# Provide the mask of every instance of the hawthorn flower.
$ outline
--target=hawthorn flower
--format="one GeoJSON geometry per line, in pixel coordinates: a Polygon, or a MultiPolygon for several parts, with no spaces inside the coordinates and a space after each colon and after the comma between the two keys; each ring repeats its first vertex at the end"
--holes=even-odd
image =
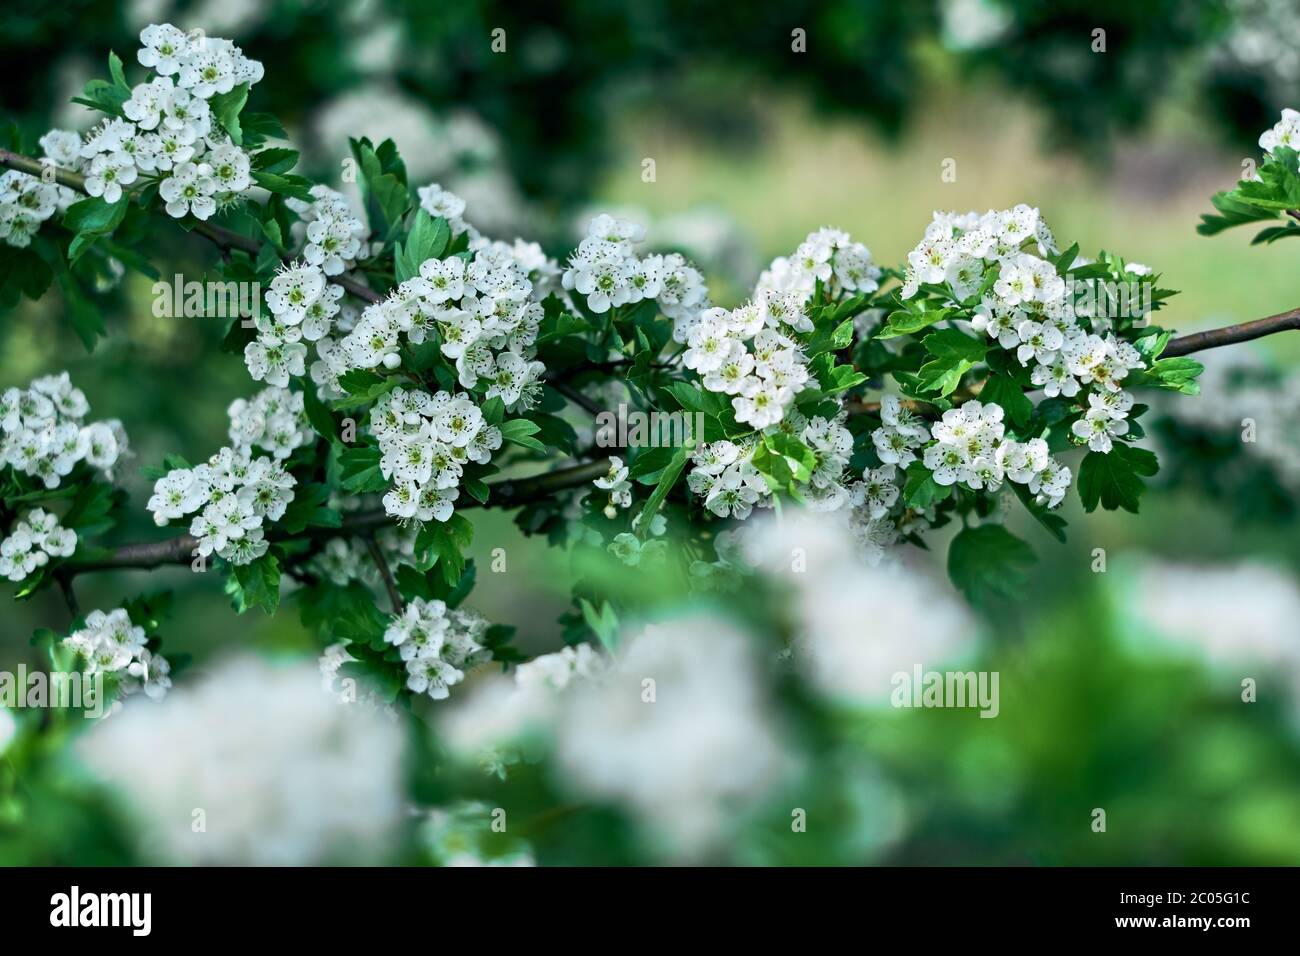
{"type": "Polygon", "coordinates": [[[207,163],[184,162],[172,169],[171,176],[163,180],[159,187],[159,194],[165,202],[165,208],[168,214],[175,218],[182,218],[188,213],[201,220],[209,219],[216,212],[216,204],[213,195],[219,187],[207,163]]]}
{"type": "Polygon", "coordinates": [[[465,261],[459,257],[453,256],[443,260],[429,259],[420,266],[420,275],[427,285],[427,291],[424,296],[426,300],[435,304],[440,304],[450,300],[460,300],[465,294],[465,261]]]}
{"type": "Polygon", "coordinates": [[[1029,490],[1036,495],[1036,500],[1050,508],[1055,508],[1060,504],[1069,488],[1072,480],[1071,470],[1050,457],[1042,470],[1033,476],[1028,483],[1029,490]]]}
{"type": "Polygon", "coordinates": [[[879,518],[886,514],[898,499],[899,490],[895,482],[895,468],[891,465],[885,465],[877,469],[864,469],[863,480],[860,486],[863,505],[867,508],[872,518],[879,518]]]}
{"type": "Polygon", "coordinates": [[[1017,349],[1017,357],[1022,365],[1027,365],[1031,358],[1042,365],[1051,365],[1055,360],[1058,352],[1064,341],[1062,333],[1052,325],[1027,320],[1020,323],[1016,329],[1020,343],[1017,349]]]}
{"type": "Polygon", "coordinates": [[[1086,440],[1089,448],[1094,452],[1109,453],[1112,448],[1112,439],[1126,434],[1129,430],[1129,424],[1124,418],[1114,418],[1108,409],[1094,406],[1089,409],[1084,417],[1074,422],[1071,428],[1074,435],[1086,440]]]}
{"type": "Polygon", "coordinates": [[[205,154],[204,161],[209,168],[219,191],[237,193],[248,189],[252,183],[250,159],[247,153],[235,145],[228,144],[216,148],[205,154]]]}
{"type": "Polygon", "coordinates": [[[594,487],[604,490],[610,490],[623,483],[628,478],[629,470],[620,457],[612,456],[609,459],[609,469],[606,474],[593,480],[594,487]]]}
{"type": "Polygon", "coordinates": [[[466,210],[466,203],[462,198],[434,183],[418,188],[417,193],[421,208],[434,218],[442,218],[446,220],[453,235],[458,235],[468,230],[468,226],[462,217],[466,210]]]}
{"type": "Polygon", "coordinates": [[[261,341],[249,342],[245,348],[244,357],[250,376],[256,381],[266,381],[268,385],[285,388],[288,384],[290,376],[304,375],[305,371],[306,346],[296,342],[275,344],[267,344],[261,341]]]}
{"type": "Polygon", "coordinates": [[[189,40],[182,31],[170,24],[154,24],[145,27],[141,32],[140,39],[142,46],[137,52],[137,58],[140,64],[153,70],[161,76],[170,76],[179,72],[183,61],[189,52],[189,40]]]}
{"type": "Polygon", "coordinates": [[[1284,108],[1281,113],[1281,120],[1270,129],[1261,134],[1258,142],[1261,149],[1266,153],[1271,154],[1278,146],[1300,149],[1300,112],[1289,108],[1284,108]]]}
{"type": "Polygon", "coordinates": [[[277,318],[288,325],[296,325],[305,319],[308,308],[326,292],[326,278],[322,270],[315,266],[295,263],[281,267],[277,273],[264,297],[268,307],[277,318]]]}
{"type": "Polygon", "coordinates": [[[101,153],[91,160],[85,180],[85,187],[87,194],[93,197],[102,197],[106,203],[116,203],[122,196],[122,187],[133,183],[137,177],[137,171],[135,163],[129,155],[121,151],[110,153],[101,153]]]}

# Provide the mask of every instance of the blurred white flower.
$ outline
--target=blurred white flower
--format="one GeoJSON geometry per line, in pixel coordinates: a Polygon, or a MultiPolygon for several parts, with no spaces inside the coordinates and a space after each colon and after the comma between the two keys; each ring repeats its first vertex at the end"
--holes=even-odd
{"type": "Polygon", "coordinates": [[[833,515],[788,509],[779,520],[773,517],[743,529],[742,547],[745,558],[772,577],[788,581],[794,596],[793,614],[802,630],[795,643],[796,663],[814,686],[832,699],[888,706],[892,676],[899,671],[911,672],[917,663],[927,668],[962,657],[975,648],[975,622],[955,593],[923,572],[898,565],[871,567],[857,559],[852,531],[833,515]]]}
{"type": "Polygon", "coordinates": [[[702,857],[718,844],[746,807],[769,790],[792,764],[779,728],[772,723],[750,637],[722,617],[694,614],[651,627],[626,639],[606,678],[577,684],[565,698],[557,727],[557,758],[565,784],[589,797],[623,804],[659,838],[657,845],[672,858],[702,857]]]}
{"type": "Polygon", "coordinates": [[[190,864],[303,865],[324,862],[364,862],[381,857],[403,809],[401,726],[370,707],[341,707],[321,688],[319,671],[311,663],[277,667],[259,658],[245,657],[222,664],[200,683],[175,689],[162,703],[144,707],[128,706],[84,736],[79,751],[89,767],[123,794],[140,819],[145,853],[190,864]]]}
{"type": "Polygon", "coordinates": [[[1236,565],[1205,567],[1153,562],[1142,567],[1135,576],[1131,607],[1151,638],[1169,647],[1193,652],[1213,667],[1251,662],[1287,674],[1300,690],[1300,648],[1296,622],[1300,620],[1300,587],[1293,576],[1273,566],[1248,561],[1236,565]]]}

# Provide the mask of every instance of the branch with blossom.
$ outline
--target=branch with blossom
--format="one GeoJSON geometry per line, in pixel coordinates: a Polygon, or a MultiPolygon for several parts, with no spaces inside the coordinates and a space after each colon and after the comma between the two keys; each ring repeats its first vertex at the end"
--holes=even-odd
{"type": "MultiPolygon", "coordinates": [[[[284,575],[339,612],[309,623],[384,687],[441,701],[472,665],[516,660],[507,632],[459,607],[472,586],[470,509],[514,509],[518,526],[572,552],[612,555],[625,566],[672,563],[690,590],[736,587],[731,536],[754,512],[791,503],[836,515],[858,543],[860,560],[877,563],[946,524],[961,523],[948,552],[952,580],[974,602],[1013,594],[1034,551],[1002,525],[1003,506],[1018,503],[1056,539],[1066,535],[1057,507],[1073,487],[1087,508],[1135,510],[1159,460],[1143,446],[1144,390],[1195,395],[1201,366],[1187,355],[1300,328],[1300,310],[1179,337],[1154,322],[1171,295],[1151,269],[1103,251],[1094,260],[1058,243],[1036,207],[934,216],[901,270],[886,269],[844,231],[822,228],[765,270],[748,300],[730,309],[713,303],[702,272],[680,254],[646,251],[640,225],[601,214],[563,262],[525,240],[498,241],[481,234],[463,200],[437,184],[413,185],[395,143],[350,142],[365,209],[293,172],[299,159],[274,117],[247,108],[264,70],[227,40],[189,36],[164,23],[145,29],[136,58],[147,74],[133,86],[117,56],[78,100],[105,116],[88,134],[51,130],[36,158],[9,142],[0,151],[0,232],[6,263],[4,298],[41,296],[57,275],[79,333],[90,347],[99,335],[85,273],[112,263],[156,278],[150,237],[165,218],[216,246],[221,279],[265,289],[253,314],[232,319],[223,347],[241,356],[258,392],[229,405],[229,444],[196,465],[171,455],[149,472],[156,485],[145,507],[159,526],[180,522],[184,532],[155,542],[109,543],[128,503],[114,481],[129,444],[120,421],[88,421],[89,403],[64,373],[4,392],[0,488],[0,569],[23,599],[57,584],[68,603],[81,662],[161,688],[172,671],[158,652],[158,616],[141,600],[82,615],[71,581],[91,572],[184,565],[220,569],[235,609],[277,611],[284,575]],[[672,442],[608,447],[585,421],[616,409],[702,422],[672,442]],[[517,470],[553,460],[563,464],[523,478],[517,470]]],[[[1258,177],[1217,198],[1203,232],[1272,219],[1265,241],[1296,235],[1296,117],[1286,115],[1260,142],[1268,152],[1258,177]]],[[[575,592],[574,640],[600,639],[618,602],[575,592]]]]}

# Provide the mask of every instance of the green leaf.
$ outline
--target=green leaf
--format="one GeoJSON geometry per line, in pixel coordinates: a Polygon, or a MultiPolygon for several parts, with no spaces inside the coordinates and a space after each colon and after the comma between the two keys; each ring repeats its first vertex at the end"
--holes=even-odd
{"type": "Polygon", "coordinates": [[[270,616],[279,606],[281,569],[278,560],[273,553],[269,552],[247,565],[232,566],[226,588],[231,597],[234,609],[241,614],[254,607],[259,607],[270,616]]]}
{"type": "Polygon", "coordinates": [[[948,557],[948,572],[953,583],[977,606],[986,605],[992,598],[1016,598],[1028,582],[1028,570],[1036,561],[1035,553],[1029,545],[1013,535],[1003,525],[991,524],[977,527],[965,527],[951,542],[948,557]]]}
{"type": "Polygon", "coordinates": [[[108,56],[109,72],[113,82],[110,83],[102,79],[93,79],[85,84],[82,97],[73,98],[72,102],[119,117],[123,117],[122,106],[131,97],[131,88],[126,82],[121,59],[111,50],[108,56]]]}
{"type": "Polygon", "coordinates": [[[129,197],[124,193],[116,203],[106,203],[102,197],[88,197],[78,201],[69,206],[64,215],[63,222],[66,228],[75,233],[105,234],[111,232],[121,223],[129,204],[129,197]]]}
{"type": "Polygon", "coordinates": [[[410,204],[410,197],[400,160],[391,141],[387,141],[376,151],[367,139],[351,140],[353,152],[361,169],[363,192],[370,214],[372,229],[380,239],[393,238],[410,204]]]}
{"type": "Polygon", "coordinates": [[[1019,384],[1008,376],[1000,374],[992,374],[986,381],[979,394],[980,402],[997,404],[1003,408],[1008,417],[1018,429],[1027,425],[1034,411],[1034,406],[1019,384]]]}
{"type": "Polygon", "coordinates": [[[252,177],[255,183],[270,192],[290,197],[305,202],[312,202],[311,190],[311,181],[301,176],[260,171],[254,171],[252,177]]]}
{"type": "Polygon", "coordinates": [[[324,484],[310,484],[300,483],[295,489],[294,499],[289,503],[281,519],[277,524],[282,531],[291,535],[300,533],[309,527],[324,527],[337,528],[341,527],[342,519],[340,512],[327,506],[331,490],[324,484]]]}
{"type": "Polygon", "coordinates": [[[101,534],[113,527],[114,522],[110,516],[113,509],[115,497],[113,486],[105,482],[94,481],[83,485],[79,488],[71,506],[61,521],[62,525],[77,531],[79,540],[101,534]]]}
{"type": "Polygon", "coordinates": [[[339,455],[341,471],[341,483],[344,489],[353,493],[386,492],[389,487],[388,481],[383,477],[380,467],[381,452],[373,444],[346,448],[339,455]]]}
{"type": "Polygon", "coordinates": [[[269,139],[287,140],[287,135],[280,122],[274,115],[262,112],[246,112],[240,115],[240,124],[242,129],[245,149],[255,149],[261,146],[269,139]]]}
{"type": "Polygon", "coordinates": [[[817,457],[814,451],[796,437],[779,432],[775,432],[766,436],[764,440],[776,458],[783,462],[784,468],[782,476],[799,483],[804,483],[810,480],[812,471],[817,465],[817,457]]]}
{"type": "Polygon", "coordinates": [[[876,334],[875,338],[884,339],[914,334],[949,317],[950,312],[946,309],[915,312],[910,310],[894,312],[890,315],[881,330],[876,334]]]}
{"type": "Polygon", "coordinates": [[[839,351],[848,347],[852,341],[854,322],[853,318],[846,318],[839,325],[832,328],[825,324],[820,325],[814,330],[805,347],[806,354],[811,358],[827,352],[839,351]]]}
{"type": "Polygon", "coordinates": [[[1045,530],[1063,544],[1067,540],[1066,533],[1067,522],[1057,513],[1036,502],[1033,494],[1026,485],[1014,482],[1010,482],[1012,488],[1026,509],[1045,530]]]}
{"type": "Polygon", "coordinates": [[[471,546],[473,534],[473,526],[461,513],[453,513],[447,522],[425,522],[421,527],[416,539],[416,550],[422,552],[428,550],[432,552],[434,565],[440,567],[445,582],[453,587],[457,584],[465,568],[464,552],[471,546]]]}
{"type": "Polygon", "coordinates": [[[676,449],[668,444],[657,447],[642,450],[629,465],[628,477],[644,485],[656,484],[664,469],[670,465],[676,453],[676,449]]]}
{"type": "Polygon", "coordinates": [[[942,486],[934,481],[932,473],[920,460],[911,462],[906,470],[906,479],[903,490],[904,501],[910,507],[924,510],[932,504],[942,500],[947,497],[951,490],[951,486],[942,486]]]}
{"type": "Polygon", "coordinates": [[[243,136],[239,116],[247,101],[249,89],[247,82],[236,86],[226,93],[217,93],[208,100],[214,121],[230,135],[232,143],[242,146],[243,136]]]}
{"type": "Polygon", "coordinates": [[[82,289],[79,282],[65,266],[58,273],[59,284],[65,298],[74,329],[87,351],[92,351],[98,338],[105,334],[105,327],[101,311],[82,289]]]}
{"type": "Polygon", "coordinates": [[[674,456],[662,472],[652,494],[641,512],[638,521],[639,536],[644,540],[650,534],[653,519],[682,472],[691,453],[691,449],[683,446],[676,449],[674,456]]]}
{"type": "Polygon", "coordinates": [[[382,376],[366,369],[352,369],[340,375],[338,380],[340,388],[349,393],[348,397],[336,400],[331,403],[334,410],[347,410],[362,407],[369,404],[400,385],[402,380],[395,376],[382,376]]]}
{"type": "Polygon", "coordinates": [[[541,344],[568,336],[578,334],[592,330],[592,326],[586,320],[572,315],[566,312],[562,312],[552,315],[547,315],[540,324],[537,343],[541,344]]]}
{"type": "Polygon", "coordinates": [[[1175,357],[1156,361],[1150,368],[1133,373],[1132,381],[1125,383],[1135,387],[1145,385],[1175,391],[1189,395],[1199,394],[1200,388],[1197,378],[1204,372],[1204,366],[1196,360],[1184,357],[1175,357]]]}
{"type": "Polygon", "coordinates": [[[1117,441],[1109,454],[1092,451],[1086,455],[1080,467],[1078,484],[1080,497],[1087,512],[1093,512],[1099,503],[1107,510],[1123,509],[1137,514],[1140,497],[1146,488],[1142,477],[1149,477],[1157,473],[1159,466],[1158,460],[1152,452],[1117,441]]]}
{"type": "Polygon", "coordinates": [[[296,165],[300,155],[298,151],[290,148],[273,148],[261,150],[251,157],[251,165],[254,170],[275,174],[286,173],[296,165]]]}
{"type": "Polygon", "coordinates": [[[535,438],[531,437],[540,431],[540,427],[532,421],[523,418],[504,421],[498,426],[504,440],[537,451],[543,452],[547,450],[546,446],[535,438]]]}
{"type": "Polygon", "coordinates": [[[618,618],[613,608],[608,602],[602,601],[600,609],[596,609],[590,601],[585,598],[580,598],[579,603],[584,620],[607,650],[612,653],[617,650],[619,634],[619,623],[618,618]]]}
{"type": "Polygon", "coordinates": [[[938,392],[942,396],[949,394],[956,389],[965,373],[974,367],[975,363],[983,359],[989,345],[956,329],[943,329],[927,335],[922,343],[926,350],[936,357],[920,367],[918,374],[921,390],[938,392]]]}
{"type": "Polygon", "coordinates": [[[1243,224],[1265,220],[1276,219],[1278,214],[1273,210],[1262,209],[1241,200],[1235,192],[1217,192],[1210,201],[1222,215],[1202,214],[1202,221],[1197,227],[1198,234],[1209,236],[1243,224]]]}
{"type": "Polygon", "coordinates": [[[450,230],[445,219],[431,217],[421,208],[416,214],[414,222],[404,244],[399,244],[395,251],[395,267],[397,280],[401,282],[418,275],[420,266],[427,260],[441,258],[450,239],[450,230]]]}
{"type": "Polygon", "coordinates": [[[338,426],[330,411],[318,395],[315,386],[309,381],[302,390],[305,414],[318,435],[330,442],[338,441],[340,433],[338,426]]]}

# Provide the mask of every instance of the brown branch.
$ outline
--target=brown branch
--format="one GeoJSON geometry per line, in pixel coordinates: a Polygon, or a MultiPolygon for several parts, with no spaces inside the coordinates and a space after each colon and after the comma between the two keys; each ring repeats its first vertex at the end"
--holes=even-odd
{"type": "MultiPolygon", "coordinates": [[[[516,508],[551,497],[556,492],[582,486],[607,473],[608,461],[603,460],[573,465],[525,478],[504,480],[491,483],[489,497],[484,507],[516,508]]],[[[83,573],[108,570],[151,569],[169,565],[189,563],[199,540],[188,533],[161,541],[129,544],[120,547],[106,556],[68,562],[59,569],[70,578],[83,573]]],[[[274,527],[268,535],[268,540],[281,541],[295,538],[322,539],[346,535],[368,535],[378,528],[393,524],[395,519],[380,508],[346,514],[339,528],[313,527],[298,535],[280,534],[274,527]]],[[[480,503],[471,498],[460,504],[458,510],[480,507],[480,503]]]]}
{"type": "Polygon", "coordinates": [[[367,534],[364,539],[366,547],[380,574],[389,598],[392,614],[399,616],[403,614],[405,608],[404,603],[395,583],[391,570],[385,557],[373,534],[367,534]]]}
{"type": "Polygon", "coordinates": [[[1300,330],[1300,308],[1232,326],[1188,334],[1171,340],[1160,357],[1177,357],[1205,350],[1252,340],[1288,330],[1300,330]]]}
{"type": "MultiPolygon", "coordinates": [[[[46,168],[54,168],[54,182],[86,195],[85,177],[73,171],[43,163],[39,160],[6,150],[0,150],[0,165],[41,178],[46,168]]],[[[257,256],[263,246],[258,240],[213,223],[196,220],[191,231],[206,238],[223,251],[239,250],[257,256]]],[[[383,296],[349,275],[330,276],[329,281],[342,286],[345,290],[358,298],[371,303],[382,301],[383,296]]]]}

